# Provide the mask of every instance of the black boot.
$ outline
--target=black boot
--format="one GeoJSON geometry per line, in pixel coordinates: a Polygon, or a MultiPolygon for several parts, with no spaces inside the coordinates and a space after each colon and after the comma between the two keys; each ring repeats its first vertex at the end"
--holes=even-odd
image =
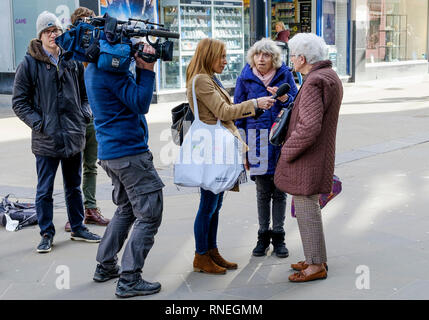
{"type": "Polygon", "coordinates": [[[254,248],[252,253],[254,257],[255,256],[264,256],[270,244],[270,230],[263,232],[259,232],[258,230],[258,239],[256,247],[254,248]]]}
{"type": "Polygon", "coordinates": [[[285,232],[276,232],[272,231],[271,233],[272,243],[274,247],[274,251],[277,257],[284,258],[288,257],[289,255],[288,249],[286,247],[284,242],[285,236],[285,232]]]}

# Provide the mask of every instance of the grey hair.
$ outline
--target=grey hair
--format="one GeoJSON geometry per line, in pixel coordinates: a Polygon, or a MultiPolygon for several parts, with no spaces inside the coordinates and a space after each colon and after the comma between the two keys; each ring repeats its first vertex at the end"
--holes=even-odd
{"type": "Polygon", "coordinates": [[[282,64],[281,51],[274,41],[268,38],[263,38],[258,41],[248,50],[247,57],[247,61],[252,68],[255,67],[254,59],[254,55],[261,52],[271,54],[272,58],[273,68],[278,70],[282,64]]]}
{"type": "Polygon", "coordinates": [[[305,57],[308,64],[313,64],[320,61],[327,59],[328,48],[324,39],[312,33],[298,33],[290,39],[288,43],[291,55],[295,55],[296,56],[300,55],[305,57]]]}

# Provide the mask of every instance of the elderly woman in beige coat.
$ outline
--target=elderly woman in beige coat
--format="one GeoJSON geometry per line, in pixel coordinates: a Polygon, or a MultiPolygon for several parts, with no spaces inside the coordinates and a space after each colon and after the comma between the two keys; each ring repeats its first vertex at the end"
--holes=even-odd
{"type": "MultiPolygon", "coordinates": [[[[226,56],[226,47],[223,41],[207,38],[200,41],[186,72],[187,97],[192,110],[194,110],[192,84],[195,77],[195,92],[197,100],[200,120],[208,124],[215,124],[219,118],[224,126],[230,130],[241,141],[241,136],[233,121],[240,118],[254,116],[261,113],[265,109],[269,109],[276,101],[270,97],[263,97],[242,102],[237,104],[233,104],[230,96],[221,83],[216,77],[214,73],[221,74],[227,63],[226,56]]],[[[218,218],[223,199],[223,192],[216,194],[201,188],[201,195],[200,202],[194,225],[194,230],[196,249],[193,265],[194,271],[215,274],[225,274],[227,269],[237,269],[237,264],[225,260],[220,254],[217,248],[217,238],[218,218]]]]}
{"type": "Polygon", "coordinates": [[[296,98],[290,121],[286,138],[276,170],[274,182],[279,189],[294,196],[296,214],[304,250],[305,260],[290,266],[300,272],[290,275],[289,280],[293,282],[302,282],[327,278],[327,258],[319,200],[319,195],[330,192],[332,187],[335,158],[335,150],[336,134],[339,111],[343,95],[342,83],[333,68],[331,61],[325,59],[327,51],[327,47],[323,39],[313,34],[302,33],[293,37],[289,42],[291,57],[295,71],[300,72],[306,77],[301,89],[296,98]]]}

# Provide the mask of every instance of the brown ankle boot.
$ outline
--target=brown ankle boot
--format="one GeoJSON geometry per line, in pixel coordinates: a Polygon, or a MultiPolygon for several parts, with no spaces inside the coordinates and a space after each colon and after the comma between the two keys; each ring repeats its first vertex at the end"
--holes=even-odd
{"type": "Polygon", "coordinates": [[[100,208],[86,208],[84,213],[85,215],[84,223],[87,224],[93,224],[101,226],[106,226],[109,224],[110,220],[102,215],[99,209],[100,208]]]}
{"type": "Polygon", "coordinates": [[[226,269],[216,264],[211,258],[208,252],[204,253],[206,254],[201,255],[197,253],[195,253],[195,257],[193,263],[194,271],[197,272],[201,272],[213,274],[224,274],[226,273],[226,269]]]}
{"type": "Polygon", "coordinates": [[[238,268],[238,265],[235,263],[229,262],[224,259],[220,254],[217,248],[212,248],[214,249],[210,249],[208,252],[211,258],[216,264],[229,270],[236,269],[238,268]]]}

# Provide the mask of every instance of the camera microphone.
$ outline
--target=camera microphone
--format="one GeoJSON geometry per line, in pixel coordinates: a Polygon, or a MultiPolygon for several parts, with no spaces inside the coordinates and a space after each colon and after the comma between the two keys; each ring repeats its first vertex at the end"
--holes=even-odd
{"type": "Polygon", "coordinates": [[[277,91],[272,97],[273,99],[277,99],[279,97],[284,95],[288,93],[291,87],[290,86],[288,83],[281,84],[277,91]]]}

